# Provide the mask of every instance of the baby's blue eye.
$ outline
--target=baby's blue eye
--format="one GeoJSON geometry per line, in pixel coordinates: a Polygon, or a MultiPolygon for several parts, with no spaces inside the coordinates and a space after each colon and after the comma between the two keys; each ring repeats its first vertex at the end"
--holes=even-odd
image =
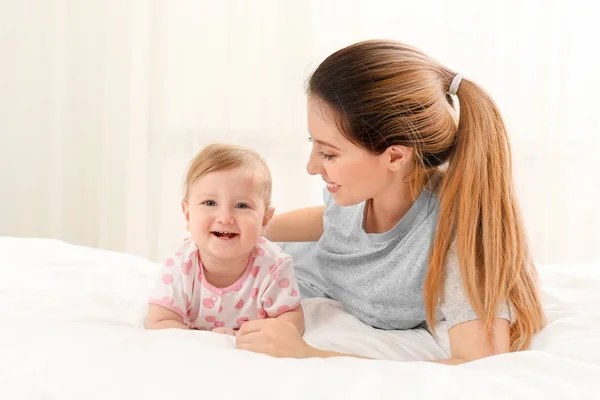
{"type": "Polygon", "coordinates": [[[312,141],[312,137],[308,136],[310,137],[307,137],[307,140],[310,144],[312,141]]]}
{"type": "Polygon", "coordinates": [[[216,202],[215,202],[211,200],[208,200],[202,203],[205,205],[211,207],[216,206],[216,202]]]}
{"type": "Polygon", "coordinates": [[[246,209],[250,207],[246,204],[244,203],[238,203],[235,208],[246,209]]]}

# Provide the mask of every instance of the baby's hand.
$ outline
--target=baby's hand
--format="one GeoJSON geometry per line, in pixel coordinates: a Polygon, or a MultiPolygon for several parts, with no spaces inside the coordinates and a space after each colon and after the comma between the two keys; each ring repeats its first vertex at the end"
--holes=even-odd
{"type": "Polygon", "coordinates": [[[217,333],[232,335],[230,336],[235,336],[236,334],[234,330],[233,329],[225,328],[216,328],[211,331],[217,333]]]}

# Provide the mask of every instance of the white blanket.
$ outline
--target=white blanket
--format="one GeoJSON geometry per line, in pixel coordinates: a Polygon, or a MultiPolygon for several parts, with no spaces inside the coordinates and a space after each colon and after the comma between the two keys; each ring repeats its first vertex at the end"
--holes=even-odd
{"type": "Polygon", "coordinates": [[[438,329],[440,336],[436,341],[426,331],[386,332],[367,327],[343,311],[337,302],[323,300],[306,300],[307,341],[319,347],[355,353],[388,360],[376,361],[347,358],[325,359],[278,359],[233,349],[233,337],[206,332],[173,330],[149,331],[141,329],[149,287],[153,284],[158,265],[134,256],[75,246],[55,240],[0,238],[0,399],[208,399],[290,399],[503,398],[600,398],[600,266],[540,266],[545,307],[551,323],[535,338],[531,351],[502,355],[458,366],[448,366],[413,360],[443,358],[448,354],[447,337],[442,324],[438,329]]]}

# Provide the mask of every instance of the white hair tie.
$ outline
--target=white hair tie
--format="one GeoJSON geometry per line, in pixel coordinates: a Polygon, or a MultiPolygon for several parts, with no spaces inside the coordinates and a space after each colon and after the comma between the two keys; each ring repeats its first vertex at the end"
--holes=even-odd
{"type": "Polygon", "coordinates": [[[452,103],[454,111],[453,118],[456,125],[458,128],[460,117],[460,104],[457,92],[458,92],[459,87],[462,80],[462,75],[459,73],[457,73],[452,80],[447,93],[448,95],[452,96],[452,103]]]}
{"type": "Polygon", "coordinates": [[[454,77],[450,85],[448,90],[448,94],[455,96],[457,96],[457,92],[459,88],[460,84],[462,80],[462,75],[458,72],[454,77]]]}

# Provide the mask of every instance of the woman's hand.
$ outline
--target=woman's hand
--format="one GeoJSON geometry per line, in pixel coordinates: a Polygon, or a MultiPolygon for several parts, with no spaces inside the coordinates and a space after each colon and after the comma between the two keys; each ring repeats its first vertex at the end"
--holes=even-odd
{"type": "Polygon", "coordinates": [[[236,335],[236,347],[240,349],[268,355],[276,357],[286,357],[303,358],[310,357],[313,349],[303,340],[295,325],[290,322],[278,319],[267,319],[250,321],[243,324],[236,335]]]}
{"type": "Polygon", "coordinates": [[[230,335],[235,337],[236,333],[233,329],[227,328],[216,328],[211,331],[215,333],[230,335]]]}

